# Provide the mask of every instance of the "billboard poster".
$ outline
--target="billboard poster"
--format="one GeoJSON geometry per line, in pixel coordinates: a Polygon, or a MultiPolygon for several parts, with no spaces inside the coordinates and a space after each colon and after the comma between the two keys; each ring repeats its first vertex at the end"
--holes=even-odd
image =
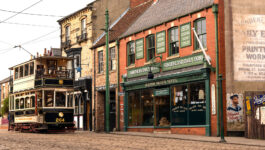
{"type": "Polygon", "coordinates": [[[233,14],[233,48],[234,70],[234,80],[239,81],[263,81],[265,78],[265,15],[242,14],[233,14]]]}
{"type": "Polygon", "coordinates": [[[243,103],[243,94],[231,93],[227,93],[227,99],[226,97],[227,105],[226,111],[227,113],[227,131],[244,131],[245,129],[245,127],[243,115],[243,108],[244,110],[243,103]]]}

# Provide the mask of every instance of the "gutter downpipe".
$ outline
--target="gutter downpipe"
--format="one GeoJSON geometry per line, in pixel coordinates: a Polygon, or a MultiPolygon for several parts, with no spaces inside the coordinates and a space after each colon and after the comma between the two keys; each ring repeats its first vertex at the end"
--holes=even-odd
{"type": "Polygon", "coordinates": [[[216,57],[216,87],[217,103],[217,136],[220,136],[220,115],[219,117],[220,109],[220,97],[219,92],[220,94],[219,78],[219,52],[218,35],[218,4],[214,4],[212,7],[212,10],[214,14],[215,22],[215,41],[216,57]]]}
{"type": "Polygon", "coordinates": [[[118,104],[117,110],[118,108],[117,113],[117,128],[119,132],[120,130],[120,98],[119,94],[120,90],[120,72],[118,71],[120,71],[119,67],[120,69],[119,62],[119,46],[120,42],[119,44],[119,39],[116,40],[117,52],[117,89],[118,93],[116,94],[118,94],[117,99],[118,103],[117,106],[118,104]]]}

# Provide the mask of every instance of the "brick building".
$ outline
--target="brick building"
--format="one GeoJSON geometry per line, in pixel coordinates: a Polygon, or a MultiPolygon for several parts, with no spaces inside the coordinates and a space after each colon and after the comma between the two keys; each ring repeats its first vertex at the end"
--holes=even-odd
{"type": "MultiPolygon", "coordinates": [[[[119,50],[118,37],[125,32],[132,23],[154,2],[151,0],[143,0],[141,1],[131,1],[130,8],[124,11],[118,19],[113,22],[110,27],[109,40],[109,69],[110,91],[110,130],[119,129],[119,120],[120,116],[119,111],[119,104],[118,88],[119,82],[117,77],[119,73],[119,68],[117,68],[118,57],[119,50]]],[[[94,75],[93,79],[95,79],[93,83],[93,88],[92,95],[94,96],[95,104],[95,108],[96,122],[95,120],[96,131],[103,131],[105,126],[105,97],[106,89],[105,91],[106,84],[105,86],[106,76],[106,57],[105,34],[103,33],[95,42],[92,47],[94,55],[94,75]]]]}
{"type": "Polygon", "coordinates": [[[8,98],[10,89],[9,83],[10,84],[11,77],[8,77],[0,81],[0,97],[1,107],[2,109],[3,105],[4,99],[8,98]]]}
{"type": "MultiPolygon", "coordinates": [[[[154,2],[132,25],[120,38],[120,45],[119,62],[121,86],[120,92],[124,92],[126,94],[120,97],[120,113],[125,115],[120,120],[120,127],[126,131],[155,132],[163,132],[187,134],[209,135],[217,135],[218,106],[216,84],[216,58],[219,57],[219,74],[225,75],[224,27],[224,6],[223,1],[215,0],[154,0],[154,2]],[[211,59],[211,64],[207,63],[198,42],[195,37],[192,28],[194,28],[200,39],[207,54],[211,59]],[[218,56],[215,52],[220,49],[218,56]]],[[[225,84],[223,81],[223,98],[225,95],[225,84]]]]}

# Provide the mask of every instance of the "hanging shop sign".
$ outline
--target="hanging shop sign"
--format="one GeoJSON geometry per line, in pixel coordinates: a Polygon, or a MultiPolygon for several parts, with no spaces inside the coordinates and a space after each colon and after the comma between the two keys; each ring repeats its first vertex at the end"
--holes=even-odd
{"type": "Polygon", "coordinates": [[[156,53],[159,54],[166,52],[166,46],[165,48],[166,44],[166,39],[165,41],[166,37],[166,32],[164,31],[160,31],[162,32],[158,32],[156,35],[156,53]]]}
{"type": "Polygon", "coordinates": [[[255,96],[253,100],[255,105],[260,105],[265,104],[265,95],[258,95],[256,96],[255,96]]]}
{"type": "MultiPolygon", "coordinates": [[[[129,78],[138,77],[140,76],[147,75],[150,70],[150,67],[148,66],[143,66],[145,67],[140,67],[131,69],[127,71],[127,77],[129,78]]],[[[152,73],[158,73],[160,70],[160,68],[155,66],[152,66],[151,69],[152,73]]]]}
{"type": "Polygon", "coordinates": [[[189,23],[185,23],[187,24],[180,25],[180,46],[181,48],[189,46],[191,46],[191,24],[189,23]]]}
{"type": "Polygon", "coordinates": [[[164,96],[169,95],[169,88],[165,88],[163,89],[155,89],[154,92],[154,96],[164,96]]]}
{"type": "Polygon", "coordinates": [[[136,59],[140,59],[144,58],[144,39],[142,38],[137,40],[136,40],[135,44],[136,48],[135,47],[136,53],[136,59]]]}
{"type": "Polygon", "coordinates": [[[264,31],[265,25],[265,15],[240,14],[233,14],[233,45],[234,73],[234,79],[237,81],[264,81],[265,77],[265,29],[264,31]]]}
{"type": "Polygon", "coordinates": [[[162,63],[162,71],[166,71],[182,68],[198,65],[203,64],[203,58],[204,58],[202,53],[198,54],[200,55],[194,55],[181,58],[176,59],[163,62],[162,63]]]}

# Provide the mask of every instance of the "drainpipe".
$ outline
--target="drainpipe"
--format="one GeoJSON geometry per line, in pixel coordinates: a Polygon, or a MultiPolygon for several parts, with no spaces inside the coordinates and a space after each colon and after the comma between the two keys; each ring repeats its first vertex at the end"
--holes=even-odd
{"type": "Polygon", "coordinates": [[[94,51],[94,75],[93,82],[94,82],[93,99],[94,103],[93,106],[94,104],[93,108],[94,106],[93,110],[92,114],[93,112],[93,117],[94,131],[96,131],[96,116],[95,111],[96,103],[95,105],[96,101],[95,99],[96,95],[95,97],[96,93],[96,64],[95,66],[96,60],[95,62],[96,58],[95,60],[96,55],[95,57],[96,53],[96,49],[92,50],[94,51]]]}
{"type": "MultiPolygon", "coordinates": [[[[119,67],[120,69],[119,62],[119,46],[120,42],[119,44],[119,39],[116,40],[117,52],[117,89],[118,93],[116,93],[119,94],[120,90],[120,77],[119,79],[120,75],[120,71],[119,73],[120,70],[119,67]]],[[[118,95],[117,98],[118,103],[117,106],[118,104],[117,110],[118,108],[117,113],[117,130],[120,131],[120,96],[118,95]]]]}
{"type": "Polygon", "coordinates": [[[219,81],[219,54],[218,37],[218,4],[215,4],[212,6],[212,10],[214,14],[215,22],[215,41],[216,57],[216,87],[217,103],[217,136],[220,136],[220,115],[219,117],[220,109],[220,95],[218,94],[220,94],[219,90],[220,92],[219,81]]]}

